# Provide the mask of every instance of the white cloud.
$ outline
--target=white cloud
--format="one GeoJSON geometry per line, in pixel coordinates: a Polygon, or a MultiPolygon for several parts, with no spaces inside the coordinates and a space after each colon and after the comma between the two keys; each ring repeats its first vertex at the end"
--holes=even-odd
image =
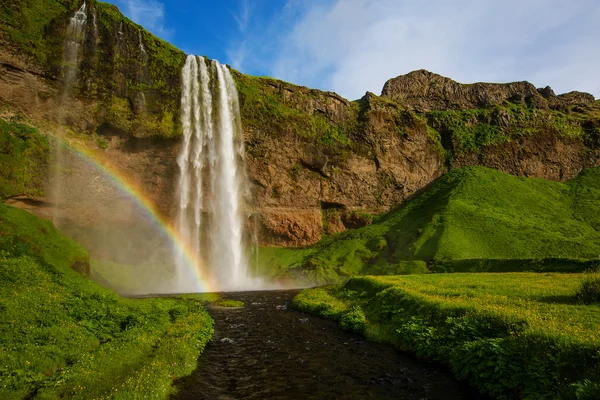
{"type": "Polygon", "coordinates": [[[248,0],[243,0],[239,3],[239,7],[233,17],[237,23],[239,36],[235,35],[226,51],[229,62],[233,67],[239,70],[244,69],[244,65],[248,54],[248,45],[247,45],[249,34],[247,31],[251,20],[251,9],[248,0]]]}
{"type": "Polygon", "coordinates": [[[600,22],[600,9],[594,0],[574,0],[570,2],[559,0],[433,0],[426,2],[415,0],[335,0],[328,4],[322,2],[294,3],[296,20],[275,42],[270,69],[273,76],[297,83],[335,91],[351,99],[360,98],[367,90],[378,93],[387,79],[421,68],[450,77],[460,82],[491,81],[500,82],[528,80],[537,86],[550,85],[558,93],[574,90],[588,91],[600,97],[600,51],[600,30],[596,29],[600,22]]]}
{"type": "Polygon", "coordinates": [[[165,17],[164,12],[164,4],[157,0],[118,0],[117,3],[121,8],[122,12],[133,21],[141,25],[149,31],[166,40],[171,39],[174,33],[173,29],[166,28],[164,24],[165,17]]]}
{"type": "Polygon", "coordinates": [[[242,0],[240,7],[237,13],[234,17],[238,25],[240,32],[245,32],[248,26],[250,18],[250,10],[248,0],[242,0]]]}

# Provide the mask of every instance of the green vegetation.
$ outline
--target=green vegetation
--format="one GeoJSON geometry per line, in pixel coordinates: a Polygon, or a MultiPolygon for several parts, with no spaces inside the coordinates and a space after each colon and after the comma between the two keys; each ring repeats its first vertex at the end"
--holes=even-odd
{"type": "Polygon", "coordinates": [[[358,277],[350,279],[343,286],[305,290],[295,298],[293,304],[295,308],[339,321],[342,328],[362,332],[368,339],[392,343],[400,349],[416,353],[419,357],[436,360],[449,365],[457,378],[467,380],[481,391],[499,398],[545,399],[550,398],[579,399],[596,399],[600,392],[600,305],[584,305],[578,302],[576,293],[586,274],[560,274],[506,273],[502,274],[442,274],[378,277],[358,277]]]}
{"type": "Polygon", "coordinates": [[[17,258],[26,256],[35,259],[40,263],[50,265],[65,270],[73,267],[86,269],[89,262],[89,255],[81,246],[61,234],[50,221],[40,219],[31,214],[13,207],[0,204],[0,248],[5,255],[17,258]]]}
{"type": "Polygon", "coordinates": [[[101,100],[96,111],[99,120],[103,120],[114,127],[139,136],[151,136],[167,138],[175,137],[181,133],[181,128],[178,122],[180,95],[180,73],[185,61],[185,53],[153,35],[121,14],[115,5],[97,2],[95,6],[98,16],[99,26],[97,51],[89,57],[97,57],[97,62],[92,65],[82,65],[81,75],[94,81],[95,95],[101,100]],[[143,110],[134,110],[133,105],[142,94],[145,106],[143,110]],[[121,39],[115,42],[113,37],[118,31],[121,39]],[[146,53],[142,53],[139,44],[141,40],[146,53]],[[134,49],[138,53],[132,55],[130,49],[134,49]]]}
{"type": "Polygon", "coordinates": [[[324,96],[322,92],[297,86],[270,78],[248,76],[235,72],[234,76],[240,96],[240,104],[242,119],[246,126],[261,130],[270,135],[285,135],[294,134],[323,147],[352,145],[350,138],[356,126],[352,121],[357,119],[358,110],[351,107],[349,111],[348,121],[344,123],[334,123],[319,112],[310,112],[303,109],[319,96],[324,96]]]}
{"type": "Polygon", "coordinates": [[[57,398],[62,397],[131,399],[136,398],[167,398],[173,391],[172,385],[175,380],[191,373],[196,366],[197,358],[212,334],[212,321],[198,300],[193,298],[136,300],[122,298],[85,278],[70,267],[87,260],[87,253],[78,245],[60,234],[50,222],[41,220],[23,211],[0,204],[0,360],[0,398],[57,398]]]}
{"type": "Polygon", "coordinates": [[[449,172],[425,191],[391,212],[378,218],[371,225],[323,238],[314,248],[269,250],[264,263],[277,266],[277,259],[281,257],[280,268],[315,283],[332,283],[353,275],[382,274],[425,273],[425,264],[434,272],[483,271],[583,271],[598,265],[600,253],[600,233],[598,229],[600,210],[600,168],[589,169],[567,184],[538,179],[518,177],[481,167],[470,167],[449,172]],[[409,266],[406,261],[420,262],[409,266]]]}
{"type": "Polygon", "coordinates": [[[299,248],[269,247],[265,246],[258,249],[258,262],[254,267],[258,269],[256,274],[260,276],[278,279],[284,281],[292,281],[297,284],[311,283],[310,279],[307,280],[303,277],[309,273],[301,268],[305,259],[317,250],[313,248],[299,248]]]}
{"type": "Polygon", "coordinates": [[[435,132],[439,132],[441,136],[449,138],[449,143],[452,156],[457,157],[469,152],[478,151],[485,147],[496,145],[514,140],[524,136],[530,136],[545,131],[564,137],[586,139],[590,133],[584,129],[579,118],[556,111],[544,110],[507,102],[502,106],[498,106],[482,109],[454,110],[445,110],[433,111],[425,114],[431,138],[436,138],[435,132]]]}
{"type": "Polygon", "coordinates": [[[537,259],[483,259],[468,259],[441,261],[437,261],[429,266],[432,273],[479,272],[537,272],[541,273],[546,272],[557,272],[568,273],[590,271],[600,268],[600,259],[549,258],[537,259]]]}
{"type": "Polygon", "coordinates": [[[600,303],[600,273],[595,273],[584,278],[576,295],[579,300],[585,303],[591,304],[594,303],[600,303]]]}
{"type": "Polygon", "coordinates": [[[52,54],[56,46],[60,46],[60,39],[56,33],[59,27],[52,27],[53,20],[61,20],[66,24],[67,11],[77,6],[78,1],[74,0],[13,0],[6,5],[5,1],[0,7],[0,35],[8,41],[31,57],[41,66],[47,66],[52,62],[57,62],[62,55],[62,50],[58,54],[52,54]]]}
{"type": "Polygon", "coordinates": [[[188,294],[178,295],[177,298],[186,299],[190,299],[198,301],[205,303],[213,303],[218,301],[221,299],[221,295],[217,293],[194,293],[192,294],[188,294]]]}
{"type": "Polygon", "coordinates": [[[226,299],[224,300],[218,301],[214,303],[214,305],[219,307],[234,308],[243,307],[244,305],[245,304],[241,301],[234,300],[230,299],[226,299]]]}
{"type": "Polygon", "coordinates": [[[49,168],[50,148],[47,138],[43,137],[33,128],[17,122],[11,122],[0,118],[0,201],[12,196],[19,195],[37,196],[43,193],[49,168]]]}
{"type": "MultiPolygon", "coordinates": [[[[98,101],[96,120],[140,136],[152,136],[169,138],[179,135],[181,130],[176,117],[179,113],[180,91],[180,72],[185,60],[185,53],[153,35],[121,14],[115,5],[91,0],[87,2],[88,22],[81,48],[78,80],[72,88],[73,92],[98,101]],[[133,103],[143,94],[145,106],[142,110],[133,108],[133,103]],[[144,44],[145,54],[140,51],[140,40],[144,44]]],[[[64,36],[69,20],[81,5],[79,0],[15,0],[0,6],[0,37],[19,54],[24,55],[50,76],[60,78],[63,73],[63,61],[64,36]]]]}

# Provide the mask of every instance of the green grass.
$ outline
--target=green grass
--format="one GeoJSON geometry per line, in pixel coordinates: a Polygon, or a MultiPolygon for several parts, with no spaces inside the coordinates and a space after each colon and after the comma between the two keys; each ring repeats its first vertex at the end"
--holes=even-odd
{"type": "Polygon", "coordinates": [[[213,303],[218,301],[221,299],[221,295],[217,293],[195,293],[191,294],[188,294],[178,295],[177,298],[186,299],[191,299],[205,303],[213,303]]]}
{"type": "Polygon", "coordinates": [[[576,294],[577,298],[582,302],[589,304],[600,304],[600,273],[596,272],[585,277],[581,283],[579,288],[576,294]]]}
{"type": "Polygon", "coordinates": [[[173,382],[179,378],[188,375],[195,369],[198,356],[212,335],[212,320],[202,306],[202,298],[158,299],[125,299],[87,279],[70,268],[75,260],[87,259],[87,254],[80,246],[61,235],[48,221],[43,221],[23,211],[0,204],[0,398],[109,398],[124,399],[145,398],[166,399],[174,391],[173,382]]]}
{"type": "MultiPolygon", "coordinates": [[[[405,261],[423,261],[439,272],[446,270],[483,271],[493,267],[505,271],[518,271],[521,264],[533,269],[582,271],[593,267],[600,256],[600,189],[600,168],[586,170],[571,182],[563,183],[531,178],[518,177],[481,167],[470,167],[451,171],[415,197],[389,213],[374,220],[372,225],[325,238],[311,249],[287,249],[281,252],[286,261],[281,263],[290,266],[290,271],[301,270],[315,282],[330,282],[359,274],[397,274],[406,267],[405,261]],[[556,260],[545,262],[545,267],[531,265],[548,258],[556,260]],[[519,264],[509,260],[521,260],[519,264]]],[[[279,255],[274,251],[271,255],[275,258],[279,255]]]]}
{"type": "Polygon", "coordinates": [[[230,299],[226,299],[224,300],[218,301],[214,303],[214,305],[219,307],[234,308],[244,307],[244,302],[230,299]]]}
{"type": "MultiPolygon", "coordinates": [[[[258,254],[258,266],[257,275],[277,279],[285,279],[290,277],[290,271],[300,271],[305,258],[316,251],[312,248],[296,248],[274,247],[266,247],[259,247],[258,254]]],[[[295,275],[294,278],[299,281],[301,277],[295,275]]]]}
{"type": "Polygon", "coordinates": [[[390,342],[401,349],[413,352],[426,359],[434,359],[449,365],[458,378],[467,380],[482,391],[499,398],[517,398],[539,399],[554,398],[577,399],[594,399],[600,392],[600,305],[583,305],[576,295],[587,274],[483,273],[479,274],[440,274],[401,276],[352,278],[342,286],[305,290],[295,298],[293,304],[295,308],[340,321],[342,327],[364,333],[371,340],[390,342]]]}
{"type": "Polygon", "coordinates": [[[76,243],[61,234],[50,221],[40,219],[29,213],[0,203],[0,249],[7,255],[18,258],[24,256],[31,257],[43,264],[47,264],[63,270],[82,267],[89,270],[89,256],[86,250],[76,243]]]}
{"type": "Polygon", "coordinates": [[[49,169],[50,153],[50,148],[47,138],[43,137],[36,129],[20,123],[10,121],[0,118],[0,201],[12,196],[19,195],[35,196],[43,194],[49,169]]]}

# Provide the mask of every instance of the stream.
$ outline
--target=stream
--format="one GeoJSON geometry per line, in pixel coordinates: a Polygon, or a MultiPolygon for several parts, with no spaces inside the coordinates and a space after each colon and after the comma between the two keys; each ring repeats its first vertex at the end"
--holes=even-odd
{"type": "Polygon", "coordinates": [[[455,380],[449,371],[438,366],[422,362],[387,345],[368,342],[360,336],[341,330],[335,322],[292,310],[290,304],[297,291],[226,292],[222,298],[244,301],[245,305],[241,308],[208,307],[215,322],[215,335],[198,361],[198,366],[191,376],[178,382],[179,392],[173,399],[179,400],[190,399],[391,399],[471,399],[479,397],[468,386],[455,380]]]}

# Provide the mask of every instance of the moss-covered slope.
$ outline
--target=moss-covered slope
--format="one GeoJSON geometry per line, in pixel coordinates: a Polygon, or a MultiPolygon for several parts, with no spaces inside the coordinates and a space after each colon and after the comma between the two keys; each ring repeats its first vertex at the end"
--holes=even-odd
{"type": "Polygon", "coordinates": [[[49,172],[50,147],[47,139],[30,126],[19,123],[10,122],[0,118],[0,201],[12,196],[18,195],[35,196],[43,193],[49,172]]]}
{"type": "Polygon", "coordinates": [[[85,274],[89,273],[89,255],[80,245],[60,233],[50,221],[40,219],[29,213],[16,208],[0,204],[0,249],[7,255],[14,257],[28,256],[33,258],[41,263],[51,265],[63,269],[73,268],[85,274]]]}

